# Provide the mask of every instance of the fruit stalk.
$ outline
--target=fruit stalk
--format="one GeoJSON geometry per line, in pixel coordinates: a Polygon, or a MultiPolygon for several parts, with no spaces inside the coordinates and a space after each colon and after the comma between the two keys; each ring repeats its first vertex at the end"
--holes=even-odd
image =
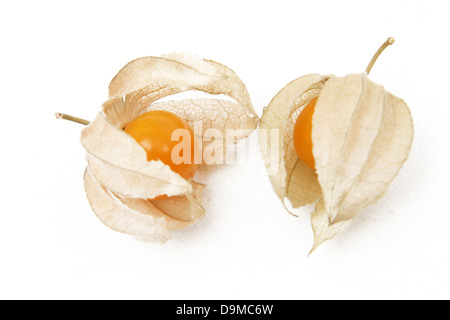
{"type": "Polygon", "coordinates": [[[389,46],[395,43],[395,39],[393,37],[389,37],[378,50],[373,57],[368,66],[366,69],[367,76],[369,74],[373,66],[383,51],[389,46]]]}
{"type": "Polygon", "coordinates": [[[62,113],[55,113],[56,118],[58,119],[62,119],[78,123],[85,125],[87,125],[91,122],[90,121],[80,118],[69,115],[62,113]]]}

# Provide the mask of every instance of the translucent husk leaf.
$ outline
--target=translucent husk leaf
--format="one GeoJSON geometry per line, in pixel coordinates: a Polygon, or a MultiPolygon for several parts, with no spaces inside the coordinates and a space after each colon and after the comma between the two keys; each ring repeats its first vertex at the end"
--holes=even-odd
{"type": "Polygon", "coordinates": [[[334,238],[337,234],[341,232],[350,226],[351,220],[343,221],[331,224],[329,222],[327,213],[324,202],[322,198],[317,204],[315,210],[311,215],[311,222],[314,233],[314,243],[312,248],[310,252],[311,253],[319,246],[326,241],[334,238]]]}
{"type": "Polygon", "coordinates": [[[409,153],[413,137],[413,123],[408,107],[404,102],[367,78],[367,74],[357,74],[340,78],[309,75],[293,81],[280,91],[267,108],[261,120],[261,128],[282,130],[284,137],[277,142],[282,151],[277,160],[269,152],[274,146],[269,143],[268,149],[261,145],[262,153],[267,167],[274,161],[278,164],[279,170],[269,175],[275,191],[282,201],[286,196],[295,207],[317,202],[316,209],[311,216],[314,238],[313,250],[349,226],[353,218],[364,208],[381,198],[390,182],[395,178],[409,153]],[[309,168],[297,157],[292,142],[294,124],[303,107],[314,97],[319,97],[314,111],[312,136],[314,157],[316,162],[316,172],[309,168]]]}
{"type": "Polygon", "coordinates": [[[149,237],[152,241],[159,242],[163,242],[171,237],[165,225],[165,218],[156,210],[148,210],[148,214],[143,214],[138,211],[132,209],[121,201],[99,183],[87,169],[84,176],[85,190],[90,204],[97,217],[107,226],[116,231],[139,237],[149,237]]]}
{"type": "Polygon", "coordinates": [[[201,200],[203,195],[203,191],[205,187],[205,185],[196,182],[192,182],[193,188],[192,194],[182,195],[184,196],[176,196],[153,200],[149,200],[152,204],[155,207],[165,214],[175,219],[182,221],[189,222],[193,222],[197,220],[203,216],[205,212],[201,204],[201,200]]]}
{"type": "Polygon", "coordinates": [[[256,114],[253,109],[246,87],[236,74],[230,69],[225,66],[214,61],[201,59],[194,55],[186,54],[171,54],[164,57],[146,57],[133,60],[118,72],[109,85],[109,97],[123,96],[135,91],[140,90],[151,84],[158,84],[162,86],[177,88],[181,91],[194,90],[202,91],[213,94],[226,94],[240,103],[248,107],[257,118],[256,114]]]}
{"type": "MultiPolygon", "coordinates": [[[[103,105],[102,110],[94,121],[89,124],[82,132],[81,141],[87,152],[88,169],[85,178],[86,193],[92,208],[99,218],[108,226],[115,230],[133,235],[142,240],[154,242],[163,242],[170,237],[169,231],[187,227],[199,219],[204,215],[204,209],[201,205],[204,185],[184,179],[160,161],[147,161],[146,152],[135,140],[123,131],[124,127],[141,114],[151,110],[166,110],[176,114],[187,121],[192,127],[200,125],[202,130],[194,130],[203,139],[208,129],[213,129],[223,135],[227,129],[241,129],[237,140],[246,137],[255,129],[259,120],[252,106],[246,87],[232,70],[214,61],[204,60],[192,55],[175,54],[163,58],[157,57],[148,57],[134,60],[125,66],[112,80],[109,87],[109,98],[103,105]],[[218,99],[205,99],[158,102],[159,99],[188,90],[196,90],[216,95],[218,99]],[[220,99],[221,95],[226,95],[233,101],[220,99]],[[166,194],[166,197],[153,198],[166,194]]],[[[225,153],[227,145],[225,141],[220,141],[220,147],[225,153]]],[[[202,143],[204,150],[208,146],[202,143]]]]}
{"type": "Polygon", "coordinates": [[[295,208],[316,202],[321,197],[321,192],[317,177],[314,171],[299,160],[297,155],[293,146],[293,132],[295,121],[303,107],[310,101],[319,95],[321,89],[331,76],[324,76],[315,74],[311,74],[299,78],[286,85],[272,100],[265,110],[260,123],[260,139],[262,156],[269,175],[270,180],[275,191],[283,203],[286,196],[295,208]],[[268,136],[273,129],[279,139],[272,139],[268,136]],[[273,150],[279,150],[278,154],[273,150]]]}
{"type": "Polygon", "coordinates": [[[324,88],[318,100],[313,118],[313,152],[316,162],[316,168],[323,195],[323,208],[318,207],[313,216],[320,217],[324,223],[320,228],[314,228],[316,239],[315,248],[321,243],[334,237],[336,227],[351,221],[359,211],[381,198],[390,182],[395,178],[408,156],[413,141],[413,123],[410,112],[405,102],[389,93],[381,86],[374,83],[368,79],[366,74],[359,74],[331,79],[324,88]]]}
{"type": "MultiPolygon", "coordinates": [[[[215,136],[226,137],[226,130],[235,130],[237,134],[234,138],[239,139],[247,137],[258,125],[259,119],[253,108],[247,89],[243,83],[232,70],[214,61],[204,60],[192,55],[180,54],[173,54],[166,57],[146,57],[135,60],[126,65],[115,77],[110,84],[110,99],[103,104],[103,111],[108,119],[119,128],[123,128],[141,114],[151,110],[166,110],[174,113],[187,120],[190,125],[201,126],[201,144],[204,150],[210,145],[212,138],[204,136],[205,132],[211,134],[211,129],[217,130],[215,136]],[[201,91],[213,95],[217,95],[217,99],[189,99],[158,102],[159,99],[189,90],[201,91]],[[228,96],[233,101],[222,99],[220,95],[228,96]]],[[[221,161],[225,156],[228,141],[222,140],[222,158],[216,157],[216,161],[221,161]]]]}
{"type": "Polygon", "coordinates": [[[82,132],[81,141],[87,152],[86,156],[91,173],[101,185],[116,194],[131,198],[154,198],[161,195],[175,196],[187,194],[192,192],[192,187],[190,183],[174,172],[166,165],[160,161],[147,161],[147,156],[145,150],[130,136],[123,131],[115,127],[106,119],[102,113],[99,113],[95,120],[88,125],[82,132]]]}
{"type": "MultiPolygon", "coordinates": [[[[188,227],[204,214],[204,210],[197,202],[201,202],[201,197],[197,198],[199,194],[196,192],[192,198],[197,206],[191,213],[193,219],[189,221],[180,220],[170,216],[154,205],[151,200],[141,199],[132,199],[119,196],[106,189],[97,181],[88,168],[85,172],[84,179],[86,194],[93,211],[104,224],[113,230],[133,236],[142,241],[160,243],[164,242],[171,237],[170,231],[188,227]]],[[[166,204],[166,210],[173,211],[180,208],[178,203],[174,205],[170,204],[166,204]]],[[[191,205],[183,210],[188,211],[192,209],[191,205]]],[[[184,203],[186,199],[181,199],[184,203]]],[[[166,200],[159,200],[163,202],[166,200]]]]}

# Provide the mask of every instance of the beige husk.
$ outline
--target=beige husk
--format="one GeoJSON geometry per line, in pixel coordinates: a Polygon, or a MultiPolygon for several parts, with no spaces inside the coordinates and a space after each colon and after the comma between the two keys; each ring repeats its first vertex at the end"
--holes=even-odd
{"type": "Polygon", "coordinates": [[[267,168],[275,166],[278,168],[269,174],[274,190],[281,201],[287,196],[295,208],[313,203],[317,201],[321,195],[321,191],[314,171],[299,160],[293,146],[293,131],[295,121],[303,107],[311,100],[319,95],[320,90],[331,76],[324,76],[313,74],[301,77],[293,81],[284,87],[272,100],[265,110],[260,123],[260,141],[268,142],[261,145],[261,150],[264,162],[267,168]],[[274,141],[266,136],[270,130],[277,130],[278,140],[274,141]],[[273,152],[276,148],[280,153],[273,152]]]}
{"type": "MultiPolygon", "coordinates": [[[[200,124],[201,128],[198,137],[204,150],[208,145],[207,137],[203,136],[208,129],[215,129],[224,134],[229,129],[240,130],[237,140],[246,137],[256,128],[259,120],[252,106],[246,87],[232,70],[214,61],[204,60],[192,55],[180,54],[172,54],[165,57],[146,57],[129,62],[114,78],[109,85],[109,98],[103,105],[101,112],[82,132],[81,141],[86,151],[88,166],[84,177],[86,194],[93,210],[104,224],[116,231],[132,235],[141,240],[153,242],[163,242],[170,238],[170,231],[187,227],[194,223],[204,215],[204,210],[201,204],[204,185],[184,179],[160,161],[147,161],[146,153],[133,138],[124,132],[123,128],[141,114],[151,110],[166,110],[174,113],[186,120],[192,126],[200,124]],[[188,90],[202,91],[216,96],[211,99],[193,99],[159,102],[159,99],[188,90]],[[218,95],[226,95],[230,99],[224,100],[218,95]],[[153,199],[163,194],[168,197],[153,199]]],[[[221,147],[224,157],[227,146],[225,139],[221,147]]],[[[203,161],[202,165],[211,164],[203,161]]]]}
{"type": "Polygon", "coordinates": [[[312,251],[348,226],[357,213],[380,198],[389,184],[396,176],[408,156],[413,138],[413,124],[410,112],[404,101],[392,95],[381,86],[370,81],[365,73],[336,78],[309,75],[293,81],[280,91],[267,108],[261,120],[261,128],[282,130],[285,137],[278,142],[283,151],[278,159],[273,159],[265,150],[271,149],[261,146],[266,166],[270,166],[270,161],[278,160],[279,171],[269,176],[275,191],[283,202],[286,196],[295,208],[316,202],[316,210],[310,215],[314,234],[314,243],[312,251]],[[298,159],[292,144],[293,126],[301,110],[311,98],[319,96],[314,112],[312,126],[313,153],[316,164],[315,172],[298,159]]]}

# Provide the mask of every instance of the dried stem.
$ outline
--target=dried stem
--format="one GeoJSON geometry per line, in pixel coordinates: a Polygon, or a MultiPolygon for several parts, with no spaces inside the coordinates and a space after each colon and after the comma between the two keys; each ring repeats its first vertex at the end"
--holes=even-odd
{"type": "Polygon", "coordinates": [[[56,118],[58,119],[62,119],[78,123],[85,125],[88,125],[90,122],[84,119],[83,119],[69,115],[62,113],[55,113],[56,118]]]}
{"type": "Polygon", "coordinates": [[[373,66],[383,51],[389,46],[395,43],[395,39],[391,37],[386,40],[386,41],[378,50],[373,57],[368,66],[366,70],[366,73],[369,74],[373,66]]]}

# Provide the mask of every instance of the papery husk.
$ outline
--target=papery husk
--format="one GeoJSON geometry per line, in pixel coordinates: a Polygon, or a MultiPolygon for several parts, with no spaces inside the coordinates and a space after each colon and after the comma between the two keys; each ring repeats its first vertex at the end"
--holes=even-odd
{"type": "MultiPolygon", "coordinates": [[[[192,55],[182,54],[172,54],[165,57],[146,57],[135,60],[126,65],[114,78],[110,83],[109,90],[110,99],[103,104],[103,111],[106,116],[116,127],[123,128],[141,114],[153,110],[165,110],[173,113],[185,119],[193,128],[201,143],[203,153],[210,144],[211,138],[205,134],[211,133],[211,129],[217,130],[214,138],[226,137],[227,130],[235,130],[237,140],[247,137],[258,126],[259,118],[253,108],[247,89],[243,83],[232,70],[216,62],[209,60],[204,60],[192,55]],[[217,99],[188,99],[160,102],[156,100],[185,91],[199,91],[213,95],[217,95],[217,99]],[[231,100],[223,99],[220,95],[228,96],[231,100]]],[[[202,161],[203,165],[221,163],[226,156],[226,150],[231,141],[223,140],[213,162],[202,161]]]]}
{"type": "Polygon", "coordinates": [[[171,230],[183,229],[191,225],[201,218],[205,212],[201,204],[204,185],[184,179],[160,161],[147,161],[145,151],[127,134],[110,125],[101,113],[82,133],[82,142],[87,151],[88,167],[85,174],[85,190],[92,209],[103,223],[114,230],[131,235],[143,241],[161,243],[169,239],[171,230]],[[149,200],[162,195],[168,195],[158,200],[149,200]]]}
{"type": "Polygon", "coordinates": [[[107,226],[113,230],[133,236],[140,240],[147,242],[162,243],[171,238],[170,231],[186,228],[192,224],[204,215],[204,210],[200,204],[201,200],[202,184],[195,187],[196,191],[192,199],[179,197],[175,203],[169,203],[165,206],[164,211],[154,205],[152,201],[145,199],[134,199],[122,197],[115,194],[103,187],[93,176],[87,167],[84,177],[85,190],[92,209],[99,219],[107,226]],[[190,216],[190,220],[183,220],[170,216],[167,212],[174,212],[176,209],[178,213],[183,212],[186,217],[190,216]],[[192,211],[192,206],[196,207],[192,211]]]}
{"type": "Polygon", "coordinates": [[[147,155],[145,150],[129,135],[111,124],[101,112],[82,132],[81,142],[87,152],[86,156],[91,173],[99,183],[109,190],[119,195],[131,198],[154,198],[161,195],[174,196],[186,194],[192,192],[192,187],[190,183],[179,175],[171,170],[169,166],[159,161],[147,161],[147,155]]]}
{"type": "Polygon", "coordinates": [[[265,110],[260,122],[260,135],[261,149],[263,159],[269,174],[270,181],[277,195],[283,203],[286,196],[295,208],[314,203],[321,197],[321,189],[314,171],[299,160],[293,145],[293,132],[296,119],[303,108],[313,99],[317,97],[325,84],[331,76],[326,76],[315,74],[310,74],[294,80],[284,87],[272,100],[265,110]],[[274,141],[265,135],[272,130],[278,130],[278,139],[274,141]],[[273,152],[274,148],[279,150],[278,155],[273,152]],[[272,166],[277,166],[274,171],[272,166]]]}
{"type": "Polygon", "coordinates": [[[398,173],[409,154],[413,139],[413,122],[409,108],[403,100],[391,94],[381,86],[369,80],[366,74],[358,74],[330,80],[322,91],[315,109],[312,134],[313,144],[313,152],[316,162],[316,169],[323,196],[323,209],[319,208],[313,215],[327,217],[328,225],[321,228],[315,228],[315,247],[334,237],[336,233],[332,228],[337,224],[341,225],[352,220],[361,210],[381,198],[388,186],[398,173]]]}
{"type": "MultiPolygon", "coordinates": [[[[349,226],[353,218],[364,208],[381,198],[390,182],[394,179],[408,156],[413,141],[413,124],[410,112],[405,102],[388,92],[381,86],[369,80],[366,73],[337,78],[331,76],[315,95],[318,99],[313,117],[312,130],[313,153],[316,164],[315,173],[298,159],[292,146],[293,128],[295,121],[305,104],[297,104],[295,96],[300,97],[304,96],[310,88],[310,81],[317,83],[321,77],[306,76],[298,79],[288,85],[278,94],[282,99],[274,97],[261,121],[268,128],[283,128],[286,137],[282,142],[284,152],[279,160],[280,172],[271,176],[271,181],[278,196],[283,200],[286,196],[295,207],[317,202],[315,211],[310,215],[314,234],[314,243],[312,251],[325,241],[329,240],[349,226]],[[295,163],[292,175],[288,174],[293,162],[295,163]],[[306,87],[301,88],[304,83],[309,83],[306,87]]],[[[263,153],[267,162],[267,155],[263,153]]]]}
{"type": "MultiPolygon", "coordinates": [[[[184,179],[160,161],[147,161],[146,153],[133,138],[123,131],[124,127],[140,115],[151,110],[165,110],[176,114],[187,121],[192,127],[200,124],[201,130],[194,129],[204,150],[207,146],[202,140],[208,129],[213,129],[222,134],[228,129],[240,129],[237,139],[246,138],[256,127],[259,120],[252,106],[246,87],[233,71],[217,62],[201,59],[195,56],[182,54],[174,54],[164,57],[147,57],[134,60],[121,69],[111,82],[109,88],[109,98],[104,104],[96,119],[83,130],[81,141],[87,152],[88,169],[85,178],[85,187],[88,199],[94,211],[105,224],[115,230],[133,235],[143,241],[162,242],[170,237],[170,230],[184,228],[194,223],[204,215],[204,210],[201,205],[203,185],[184,179]],[[195,90],[217,95],[217,99],[189,99],[159,102],[159,99],[189,90],[195,90]],[[220,95],[228,96],[229,100],[223,99],[220,95]]],[[[225,155],[227,145],[225,140],[220,142],[220,150],[225,155]]],[[[203,161],[202,165],[214,164],[203,161]]]]}

